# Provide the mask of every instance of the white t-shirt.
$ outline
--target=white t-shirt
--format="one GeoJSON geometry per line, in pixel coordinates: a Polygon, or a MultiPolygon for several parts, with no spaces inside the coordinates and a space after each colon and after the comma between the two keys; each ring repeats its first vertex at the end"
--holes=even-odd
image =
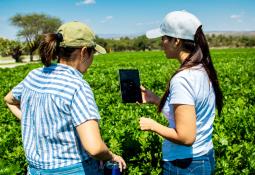
{"type": "Polygon", "coordinates": [[[196,139],[192,146],[187,146],[176,144],[168,140],[164,140],[162,148],[163,156],[163,160],[168,161],[179,159],[189,158],[194,157],[198,157],[203,155],[213,148],[212,138],[213,124],[214,119],[215,115],[215,94],[212,85],[206,72],[202,65],[198,65],[189,69],[184,70],[176,74],[172,79],[170,83],[170,92],[162,111],[168,120],[170,128],[175,128],[175,122],[174,117],[173,104],[181,104],[194,105],[196,113],[196,139]]]}

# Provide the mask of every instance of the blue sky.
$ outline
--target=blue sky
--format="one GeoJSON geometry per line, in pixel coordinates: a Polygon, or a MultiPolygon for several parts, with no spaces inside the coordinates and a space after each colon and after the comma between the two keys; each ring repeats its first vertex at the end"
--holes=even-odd
{"type": "Polygon", "coordinates": [[[186,10],[196,15],[201,21],[205,31],[255,31],[255,0],[215,0],[211,1],[203,0],[0,0],[0,37],[3,37],[11,39],[17,39],[16,35],[18,30],[16,27],[11,25],[9,19],[17,13],[26,14],[34,12],[39,13],[43,13],[60,18],[64,22],[76,20],[86,23],[99,35],[106,34],[120,34],[124,35],[137,34],[144,34],[147,30],[159,27],[161,21],[168,12],[176,10],[186,10]]]}

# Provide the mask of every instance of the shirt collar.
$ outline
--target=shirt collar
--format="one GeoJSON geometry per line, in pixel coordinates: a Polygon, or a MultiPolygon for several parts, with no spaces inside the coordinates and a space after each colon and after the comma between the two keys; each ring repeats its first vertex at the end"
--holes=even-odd
{"type": "Polygon", "coordinates": [[[65,64],[58,63],[56,64],[51,64],[49,68],[48,66],[48,68],[56,70],[65,71],[71,74],[80,78],[83,78],[83,74],[76,69],[70,66],[65,64]]]}

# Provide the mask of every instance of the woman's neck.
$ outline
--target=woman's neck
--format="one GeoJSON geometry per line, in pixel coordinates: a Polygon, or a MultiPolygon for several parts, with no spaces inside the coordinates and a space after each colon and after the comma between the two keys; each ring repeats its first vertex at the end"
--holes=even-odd
{"type": "Polygon", "coordinates": [[[178,60],[182,63],[189,57],[190,53],[185,51],[180,51],[178,57],[179,55],[178,60]]]}
{"type": "Polygon", "coordinates": [[[70,66],[76,69],[77,69],[78,65],[76,62],[78,61],[69,61],[62,59],[60,59],[60,63],[63,64],[70,66]]]}

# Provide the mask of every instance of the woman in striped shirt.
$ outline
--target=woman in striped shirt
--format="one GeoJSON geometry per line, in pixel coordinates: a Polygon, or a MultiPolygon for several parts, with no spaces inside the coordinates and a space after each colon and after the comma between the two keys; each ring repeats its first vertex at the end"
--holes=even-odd
{"type": "Polygon", "coordinates": [[[46,34],[43,39],[39,47],[39,53],[43,63],[44,67],[33,70],[27,75],[25,79],[10,91],[5,98],[7,105],[13,114],[22,121],[22,135],[23,145],[26,157],[29,164],[28,170],[29,174],[65,174],[94,175],[101,174],[98,160],[109,160],[118,162],[121,170],[126,168],[126,164],[122,157],[112,153],[106,146],[101,137],[98,122],[100,118],[99,112],[95,102],[93,93],[88,83],[83,79],[83,75],[92,63],[94,52],[105,53],[105,49],[95,43],[95,36],[92,30],[87,26],[79,22],[70,22],[61,26],[58,30],[57,34],[46,34]],[[57,58],[60,63],[52,65],[51,61],[57,58]]]}

